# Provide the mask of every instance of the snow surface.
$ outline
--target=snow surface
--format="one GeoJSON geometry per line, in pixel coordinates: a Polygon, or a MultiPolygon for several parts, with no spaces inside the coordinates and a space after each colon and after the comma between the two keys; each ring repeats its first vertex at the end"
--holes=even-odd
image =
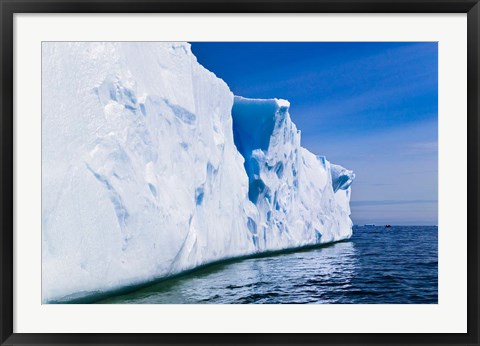
{"type": "Polygon", "coordinates": [[[42,301],[46,302],[83,296],[117,289],[172,275],[213,261],[260,252],[341,240],[351,235],[349,200],[353,173],[311,153],[300,145],[300,135],[288,114],[289,102],[282,100],[255,100],[235,97],[224,82],[199,64],[187,43],[75,42],[44,42],[42,49],[42,301]]]}

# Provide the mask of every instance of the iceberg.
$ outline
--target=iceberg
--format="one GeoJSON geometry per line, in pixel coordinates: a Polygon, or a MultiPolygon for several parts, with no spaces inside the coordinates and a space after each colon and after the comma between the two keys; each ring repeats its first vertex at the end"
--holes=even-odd
{"type": "Polygon", "coordinates": [[[290,118],[288,100],[256,100],[234,96],[225,82],[199,64],[188,43],[158,42],[44,42],[42,48],[42,299],[44,303],[70,300],[141,284],[180,273],[215,261],[263,252],[336,241],[350,237],[352,230],[349,203],[353,173],[300,146],[300,133],[290,118]]]}
{"type": "Polygon", "coordinates": [[[260,250],[281,249],[335,241],[350,237],[352,225],[349,215],[350,184],[354,178],[354,174],[340,166],[331,164],[323,157],[316,156],[300,145],[301,135],[289,115],[289,101],[278,99],[265,100],[249,99],[236,96],[232,110],[234,139],[237,148],[245,159],[244,165],[249,181],[249,200],[257,207],[258,217],[250,222],[249,228],[255,236],[256,247],[260,250]]]}

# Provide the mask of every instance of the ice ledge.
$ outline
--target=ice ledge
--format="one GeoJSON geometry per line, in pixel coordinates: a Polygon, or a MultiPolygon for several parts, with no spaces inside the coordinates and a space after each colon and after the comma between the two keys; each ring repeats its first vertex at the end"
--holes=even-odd
{"type": "Polygon", "coordinates": [[[290,103],[288,100],[282,99],[273,98],[271,99],[264,99],[248,98],[240,96],[235,95],[234,100],[235,103],[239,104],[243,104],[252,106],[256,105],[261,106],[274,106],[278,109],[284,107],[288,109],[290,107],[290,103]]]}
{"type": "Polygon", "coordinates": [[[335,193],[339,190],[346,190],[350,187],[352,183],[355,178],[354,172],[343,167],[335,164],[331,164],[332,186],[335,193]]]}

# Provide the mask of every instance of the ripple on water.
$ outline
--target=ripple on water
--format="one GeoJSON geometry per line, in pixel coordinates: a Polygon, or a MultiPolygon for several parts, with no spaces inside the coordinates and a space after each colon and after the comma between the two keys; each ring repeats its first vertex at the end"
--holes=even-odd
{"type": "Polygon", "coordinates": [[[253,258],[204,269],[182,276],[164,281],[128,294],[108,298],[100,303],[159,304],[203,303],[218,304],[342,303],[352,304],[365,303],[414,304],[438,303],[438,282],[437,227],[394,227],[387,229],[380,227],[355,227],[352,238],[348,241],[309,250],[267,257],[253,258]]]}

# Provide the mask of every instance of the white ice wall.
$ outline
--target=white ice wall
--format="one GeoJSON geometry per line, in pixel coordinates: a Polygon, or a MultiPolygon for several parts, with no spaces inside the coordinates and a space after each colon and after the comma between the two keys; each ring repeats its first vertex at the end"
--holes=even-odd
{"type": "Polygon", "coordinates": [[[44,42],[42,49],[42,297],[45,302],[110,290],[163,277],[213,261],[261,251],[342,239],[351,235],[351,223],[348,216],[349,184],[333,193],[329,162],[320,160],[300,146],[300,138],[292,121],[278,122],[277,102],[254,101],[252,111],[259,102],[270,103],[276,129],[266,141],[269,147],[256,151],[257,162],[284,162],[285,176],[281,178],[264,169],[260,174],[277,195],[283,211],[274,210],[272,222],[267,220],[267,213],[275,208],[273,201],[252,203],[249,198],[249,178],[244,167],[244,159],[234,144],[232,118],[233,95],[225,83],[200,65],[186,43],[44,42]],[[297,184],[290,174],[295,166],[298,171],[297,186],[292,190],[291,184],[297,184]],[[279,224],[281,220],[289,227],[287,235],[279,224]],[[293,158],[281,159],[286,153],[295,153],[293,158]],[[314,236],[320,230],[321,238],[314,236]]]}

